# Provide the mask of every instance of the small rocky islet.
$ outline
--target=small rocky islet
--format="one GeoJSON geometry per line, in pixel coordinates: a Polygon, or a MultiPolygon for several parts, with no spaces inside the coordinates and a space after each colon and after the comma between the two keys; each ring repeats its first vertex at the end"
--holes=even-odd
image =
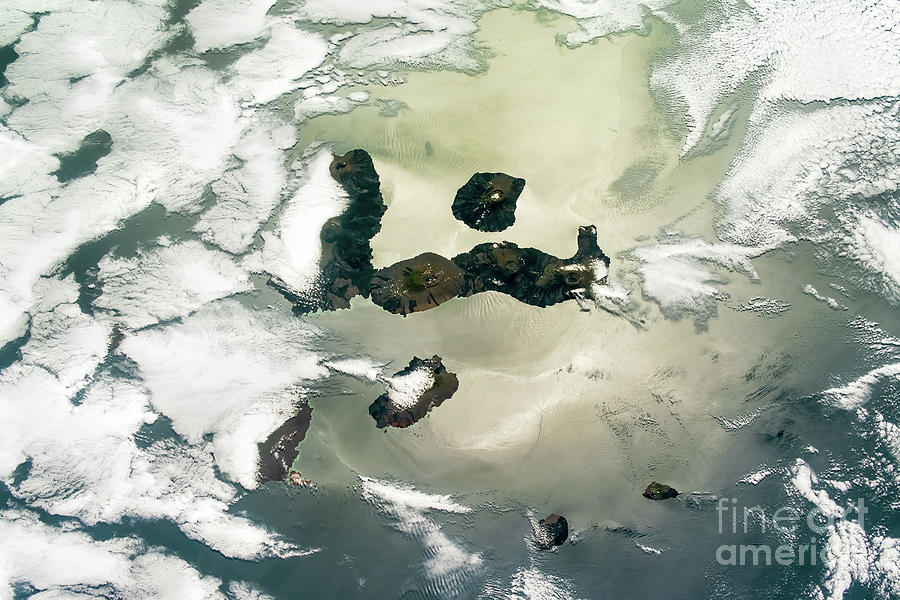
{"type": "Polygon", "coordinates": [[[654,481],[648,485],[642,495],[648,499],[659,501],[674,498],[678,496],[679,492],[673,488],[665,484],[659,483],[654,481]]]}
{"type": "Polygon", "coordinates": [[[564,544],[568,537],[569,530],[568,523],[565,517],[555,513],[551,514],[540,520],[535,528],[533,538],[534,542],[538,549],[545,550],[564,544]]]}

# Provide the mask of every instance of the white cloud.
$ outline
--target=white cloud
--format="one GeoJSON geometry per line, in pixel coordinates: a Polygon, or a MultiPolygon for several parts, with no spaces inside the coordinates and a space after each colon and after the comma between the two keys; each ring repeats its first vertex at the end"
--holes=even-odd
{"type": "Polygon", "coordinates": [[[48,312],[39,313],[32,318],[30,339],[22,348],[22,363],[39,366],[55,374],[70,393],[82,387],[89,379],[94,371],[106,355],[111,329],[108,324],[102,323],[84,314],[76,304],[60,304],[48,312]]]}
{"type": "Polygon", "coordinates": [[[295,291],[304,291],[315,285],[318,274],[321,254],[320,230],[327,220],[342,213],[348,201],[347,193],[330,175],[329,166],[333,157],[328,149],[321,149],[306,159],[306,170],[299,186],[284,207],[276,229],[272,232],[263,233],[264,245],[261,255],[261,264],[253,266],[267,272],[295,291]]]}
{"type": "Polygon", "coordinates": [[[578,30],[566,35],[566,42],[571,45],[578,45],[612,33],[642,28],[645,15],[675,2],[671,0],[534,0],[533,5],[561,13],[574,17],[578,22],[578,30]]]}
{"type": "Polygon", "coordinates": [[[198,241],[187,241],[170,246],[152,247],[132,258],[118,258],[108,255],[99,262],[99,281],[102,286],[102,294],[94,301],[96,306],[131,328],[138,328],[190,314],[208,302],[251,289],[248,272],[237,265],[224,253],[207,249],[198,241]]]}
{"type": "Polygon", "coordinates": [[[269,24],[266,13],[275,4],[275,0],[204,0],[200,5],[190,11],[186,17],[195,41],[194,47],[198,53],[212,49],[220,49],[252,41],[262,35],[269,24]]]}
{"type": "Polygon", "coordinates": [[[44,600],[101,597],[85,592],[85,588],[99,590],[112,588],[118,596],[136,599],[197,600],[224,598],[219,592],[220,580],[204,576],[181,559],[153,550],[145,550],[137,539],[116,537],[98,542],[81,531],[60,529],[45,524],[24,511],[7,510],[0,513],[0,597],[13,598],[12,583],[28,583],[42,592],[32,597],[44,600]]]}
{"type": "Polygon", "coordinates": [[[288,175],[284,165],[283,151],[296,143],[294,128],[276,119],[261,119],[247,130],[234,150],[234,155],[240,160],[240,164],[226,171],[220,178],[213,182],[211,188],[216,197],[216,203],[203,214],[194,229],[205,240],[233,254],[244,253],[253,242],[253,237],[277,206],[288,175]]]}
{"type": "Polygon", "coordinates": [[[436,523],[425,515],[430,511],[461,514],[471,512],[470,508],[455,502],[450,495],[430,494],[419,491],[411,486],[393,483],[366,477],[360,477],[363,499],[371,503],[384,513],[395,519],[397,530],[421,539],[428,557],[425,563],[427,572],[431,577],[438,578],[453,572],[462,577],[468,571],[478,568],[483,562],[481,555],[470,553],[447,537],[436,523]]]}
{"type": "Polygon", "coordinates": [[[726,283],[713,268],[717,267],[742,273],[752,280],[759,278],[749,259],[762,253],[764,249],[725,244],[708,243],[701,239],[680,239],[664,243],[642,246],[632,250],[630,254],[640,262],[637,271],[641,276],[644,295],[658,303],[664,314],[672,318],[679,318],[689,314],[702,323],[714,312],[719,290],[715,285],[726,283]]]}
{"type": "Polygon", "coordinates": [[[252,312],[231,299],[205,307],[179,323],[162,328],[144,330],[126,338],[121,345],[122,351],[138,364],[155,408],[171,419],[173,428],[191,444],[199,444],[205,434],[213,434],[212,449],[218,466],[228,476],[249,489],[256,486],[257,444],[296,412],[296,404],[304,394],[300,384],[325,376],[328,371],[319,365],[320,356],[310,350],[318,331],[301,320],[272,311],[252,312]]]}
{"type": "Polygon", "coordinates": [[[320,34],[305,32],[287,23],[279,22],[272,25],[269,39],[262,48],[245,54],[235,62],[232,68],[236,75],[231,81],[237,88],[246,90],[253,102],[259,104],[267,103],[295,88],[300,78],[323,62],[328,53],[328,44],[320,34]]]}

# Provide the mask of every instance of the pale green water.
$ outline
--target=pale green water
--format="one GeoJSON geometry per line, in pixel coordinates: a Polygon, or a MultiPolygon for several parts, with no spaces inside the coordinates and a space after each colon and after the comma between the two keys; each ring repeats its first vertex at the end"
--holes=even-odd
{"type": "MultiPolygon", "coordinates": [[[[750,388],[742,378],[753,358],[792,343],[786,322],[801,313],[763,323],[756,315],[723,309],[709,331],[698,335],[690,321],[666,322],[651,305],[645,329],[602,311],[581,312],[573,302],[541,310],[497,294],[483,294],[400,319],[361,299],[350,310],[316,316],[312,320],[344,335],[375,356],[401,366],[413,355],[439,354],[461,380],[460,392],[414,431],[392,431],[363,442],[348,432],[366,426],[367,415],[334,417],[345,423],[341,459],[360,473],[387,470],[418,481],[440,471],[442,483],[450,483],[439,465],[448,451],[481,464],[478,470],[460,470],[452,489],[501,481],[510,492],[543,495],[586,515],[642,489],[649,477],[675,478],[695,487],[708,486],[706,467],[689,459],[699,448],[711,462],[728,439],[712,416],[752,411],[743,401],[750,388]],[[603,492],[586,506],[581,489],[566,484],[575,472],[602,483],[603,492]],[[397,454],[415,456],[415,466],[405,473],[397,454]]],[[[430,250],[451,256],[485,240],[508,240],[565,256],[572,254],[578,225],[596,223],[602,248],[614,258],[614,272],[623,266],[617,254],[683,217],[704,225],[688,232],[706,234],[713,218],[706,198],[732,157],[735,141],[715,153],[686,162],[679,160],[681,140],[673,137],[646,87],[650,56],[668,43],[665,28],[657,24],[648,36],[625,35],[574,50],[556,46],[553,34],[569,23],[544,24],[531,13],[500,11],[485,16],[479,37],[497,53],[487,73],[474,78],[454,73],[408,74],[408,82],[389,91],[411,107],[390,120],[379,116],[374,108],[316,120],[302,132],[347,147],[365,147],[374,154],[389,207],[381,233],[373,241],[377,266],[430,250]],[[448,208],[456,189],[473,170],[502,170],[527,179],[513,228],[498,234],[476,233],[454,219],[448,208]],[[654,164],[654,178],[641,180],[630,197],[620,192],[633,171],[654,164]]],[[[735,298],[800,291],[752,285],[734,275],[735,298]]],[[[303,456],[328,453],[311,441],[304,443],[303,456]]]]}
{"type": "MultiPolygon", "coordinates": [[[[755,283],[740,274],[725,274],[724,298],[706,330],[697,331],[690,319],[674,322],[663,319],[656,306],[635,298],[647,321],[642,329],[603,311],[581,312],[573,302],[541,310],[494,293],[451,301],[433,310],[400,319],[359,298],[350,310],[310,317],[398,370],[413,355],[439,354],[462,382],[455,396],[410,430],[376,431],[364,409],[380,389],[349,383],[353,394],[315,398],[313,424],[297,464],[307,477],[352,485],[355,473],[388,475],[436,490],[454,490],[566,515],[575,529],[588,531],[593,523],[618,523],[653,534],[641,543],[675,550],[654,567],[608,538],[578,552],[580,589],[634,598],[671,580],[678,597],[697,597],[716,544],[715,536],[689,550],[682,541],[714,534],[714,513],[689,518],[640,499],[642,488],[652,480],[666,481],[681,489],[736,494],[733,481],[766,460],[765,440],[777,433],[737,435],[715,417],[737,418],[822,389],[822,374],[846,359],[847,346],[837,340],[849,316],[863,308],[889,315],[884,304],[864,296],[847,302],[850,312],[835,312],[801,292],[806,282],[828,290],[829,280],[817,274],[812,252],[802,247],[753,260],[761,279],[755,283]],[[793,307],[775,319],[732,309],[755,295],[781,299],[793,307]],[[658,584],[627,578],[630,573],[658,573],[658,584]],[[617,583],[601,583],[596,569],[607,564],[616,571],[603,573],[617,583]]],[[[393,118],[380,117],[375,106],[345,116],[318,118],[302,131],[305,140],[332,141],[339,150],[362,146],[373,154],[389,207],[381,233],[373,241],[376,265],[386,265],[427,250],[450,256],[486,240],[508,240],[565,256],[573,252],[576,227],[590,222],[598,226],[601,247],[613,257],[613,273],[629,280],[626,260],[618,254],[670,227],[714,241],[715,208],[706,200],[730,163],[743,136],[748,107],[735,95],[732,135],[688,159],[679,158],[682,141],[646,88],[650,59],[669,44],[668,28],[655,22],[648,36],[624,35],[573,50],[556,46],[553,33],[568,30],[569,21],[542,22],[529,13],[498,11],[484,17],[479,38],[496,52],[486,73],[475,78],[453,73],[408,73],[407,83],[386,92],[410,106],[393,118]],[[501,170],[527,179],[514,227],[498,235],[471,231],[453,219],[448,206],[457,188],[476,170],[501,170]]],[[[489,527],[500,537],[508,533],[499,522],[489,527]]],[[[746,573],[729,573],[734,586],[746,573]]]]}

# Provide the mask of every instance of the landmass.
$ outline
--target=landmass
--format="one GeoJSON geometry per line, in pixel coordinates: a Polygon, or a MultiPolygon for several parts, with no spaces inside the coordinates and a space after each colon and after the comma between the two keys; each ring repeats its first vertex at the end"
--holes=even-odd
{"type": "Polygon", "coordinates": [[[294,314],[303,314],[319,310],[333,310],[350,307],[350,299],[358,295],[368,295],[371,279],[373,274],[371,240],[381,230],[381,220],[387,208],[380,191],[380,181],[370,155],[365,151],[357,149],[333,158],[329,169],[332,177],[343,186],[349,197],[348,205],[342,214],[327,221],[320,231],[321,249],[319,287],[316,294],[298,294],[273,279],[268,282],[294,304],[294,314]]]}
{"type": "Polygon", "coordinates": [[[422,359],[414,357],[407,366],[386,381],[388,390],[374,401],[369,407],[369,414],[375,419],[377,428],[392,427],[405,428],[422,419],[431,409],[440,405],[457,391],[459,382],[455,373],[447,371],[440,356],[436,355],[430,358],[422,359]]]}
{"type": "Polygon", "coordinates": [[[311,408],[304,400],[295,416],[289,419],[270,435],[265,442],[259,445],[260,451],[258,474],[257,478],[260,484],[270,481],[285,481],[291,473],[291,466],[299,454],[298,445],[305,437],[311,422],[311,408]]]}
{"type": "Polygon", "coordinates": [[[504,173],[476,173],[458,190],[452,205],[453,216],[473,229],[488,232],[501,232],[515,223],[516,202],[526,183],[524,179],[513,177],[504,173]]]}
{"type": "Polygon", "coordinates": [[[411,259],[405,260],[375,272],[370,283],[370,295],[373,302],[390,312],[403,315],[432,308],[452,298],[464,295],[466,290],[466,273],[454,262],[440,255],[432,253],[423,253],[411,259]]]}
{"type": "MultiPolygon", "coordinates": [[[[349,197],[347,208],[341,215],[329,220],[321,229],[320,292],[311,299],[305,292],[302,296],[270,279],[271,284],[295,305],[294,313],[303,314],[318,310],[333,310],[349,307],[351,299],[356,296],[370,297],[374,303],[392,313],[404,315],[433,308],[452,298],[469,296],[486,291],[495,291],[507,294],[530,305],[545,307],[571,299],[591,299],[592,284],[604,282],[610,261],[598,245],[596,228],[592,225],[579,227],[575,256],[564,260],[534,248],[522,248],[510,242],[484,243],[450,259],[434,253],[425,253],[376,271],[372,265],[371,239],[380,231],[382,218],[386,209],[380,190],[380,180],[370,156],[365,150],[357,149],[333,158],[330,168],[331,176],[343,186],[349,197]]],[[[502,198],[516,199],[525,181],[502,174],[483,174],[493,176],[490,180],[502,198]]]]}

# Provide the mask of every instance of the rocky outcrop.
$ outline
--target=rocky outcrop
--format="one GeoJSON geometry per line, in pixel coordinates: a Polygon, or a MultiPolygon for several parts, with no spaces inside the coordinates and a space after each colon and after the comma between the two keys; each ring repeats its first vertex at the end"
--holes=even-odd
{"type": "Polygon", "coordinates": [[[646,498],[658,501],[677,497],[679,493],[673,488],[667,485],[656,482],[651,482],[646,488],[642,495],[646,498]]]}
{"type": "Polygon", "coordinates": [[[452,205],[453,215],[471,228],[486,232],[501,232],[515,223],[516,202],[525,185],[525,180],[502,173],[476,173],[457,192],[452,205]]]}
{"type": "Polygon", "coordinates": [[[534,533],[534,540],[536,545],[542,549],[550,549],[556,546],[562,545],[566,540],[568,536],[568,523],[564,516],[553,513],[539,521],[534,533]]]}
{"type": "Polygon", "coordinates": [[[268,481],[285,481],[291,472],[291,466],[299,454],[297,447],[304,438],[309,428],[311,420],[311,408],[304,402],[295,416],[289,419],[270,435],[265,442],[259,445],[260,453],[258,476],[259,483],[264,483],[268,481]]]}
{"type": "Polygon", "coordinates": [[[456,374],[446,370],[440,356],[436,355],[429,359],[422,359],[415,357],[410,361],[409,365],[385,381],[388,387],[387,392],[378,397],[369,407],[368,412],[375,420],[377,428],[392,427],[405,428],[422,419],[431,409],[440,405],[457,391],[459,384],[456,374]]]}

